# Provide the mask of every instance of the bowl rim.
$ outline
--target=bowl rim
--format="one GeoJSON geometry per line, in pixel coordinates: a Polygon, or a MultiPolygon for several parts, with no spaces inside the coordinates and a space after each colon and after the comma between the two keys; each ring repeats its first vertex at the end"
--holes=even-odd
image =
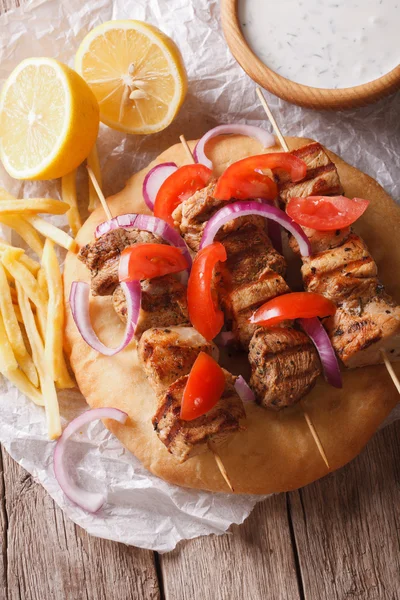
{"type": "Polygon", "coordinates": [[[292,81],[278,74],[265,64],[254,52],[249,45],[243,34],[238,15],[238,0],[221,0],[221,18],[223,31],[229,48],[234,57],[247,74],[260,85],[277,96],[287,101],[304,107],[324,109],[337,109],[350,108],[367,105],[388,95],[400,88],[400,64],[390,71],[378,78],[367,83],[345,88],[320,88],[309,86],[292,81]]]}

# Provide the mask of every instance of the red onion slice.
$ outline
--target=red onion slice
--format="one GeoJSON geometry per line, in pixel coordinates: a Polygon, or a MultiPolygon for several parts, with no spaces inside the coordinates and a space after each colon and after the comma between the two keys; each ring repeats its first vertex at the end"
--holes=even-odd
{"type": "Polygon", "coordinates": [[[255,402],[255,397],[254,393],[249,386],[243,377],[240,375],[236,380],[234,388],[241,399],[243,403],[250,403],[255,402]]]}
{"type": "Polygon", "coordinates": [[[303,329],[313,342],[319,354],[323,368],[325,378],[328,383],[337,388],[342,388],[342,379],[339,364],[330,340],[328,335],[318,317],[313,318],[303,318],[298,320],[303,329]]]}
{"type": "Polygon", "coordinates": [[[118,347],[114,348],[109,348],[100,341],[93,329],[90,318],[89,305],[90,285],[85,282],[73,282],[71,288],[69,301],[73,318],[80,333],[85,342],[100,354],[108,356],[113,356],[123,350],[130,342],[134,335],[136,326],[139,316],[141,301],[141,289],[140,282],[135,281],[129,282],[121,282],[121,286],[124,292],[127,303],[127,323],[124,334],[123,339],[118,347]]]}
{"type": "Polygon", "coordinates": [[[193,153],[196,162],[201,163],[211,169],[213,168],[212,161],[205,155],[205,144],[211,139],[220,135],[231,134],[241,135],[253,138],[259,141],[265,149],[272,146],[276,143],[275,142],[273,135],[261,128],[249,125],[241,124],[227,124],[215,127],[206,133],[197,143],[193,153]]]}
{"type": "Polygon", "coordinates": [[[187,272],[190,272],[192,261],[191,255],[185,242],[176,230],[163,220],[157,217],[139,214],[129,213],[117,217],[109,221],[104,222],[97,227],[95,231],[96,240],[102,235],[115,228],[123,228],[128,229],[133,228],[150,232],[160,237],[170,244],[181,249],[183,254],[187,260],[189,267],[187,272]]]}
{"type": "Polygon", "coordinates": [[[301,255],[306,257],[311,255],[311,245],[306,235],[299,225],[292,220],[286,213],[272,205],[262,204],[255,201],[242,201],[227,205],[221,209],[211,217],[204,230],[200,246],[201,249],[211,244],[220,228],[228,222],[236,218],[251,215],[259,215],[276,222],[290,232],[295,238],[298,243],[301,255]]]}
{"type": "Polygon", "coordinates": [[[234,333],[230,331],[223,331],[218,334],[218,335],[214,340],[216,344],[222,347],[225,347],[229,345],[234,342],[235,338],[236,340],[234,333]]]}
{"type": "Polygon", "coordinates": [[[86,411],[67,425],[57,442],[54,453],[53,461],[55,477],[64,493],[70,500],[88,512],[95,513],[102,507],[106,499],[106,495],[101,493],[95,493],[84,490],[76,485],[71,479],[65,468],[64,459],[66,444],[69,438],[83,427],[92,421],[107,418],[112,419],[124,424],[128,416],[127,413],[115,408],[99,408],[86,411]]]}
{"type": "Polygon", "coordinates": [[[176,164],[172,162],[168,162],[154,166],[147,174],[143,183],[142,192],[144,200],[149,209],[153,211],[155,199],[161,186],[168,177],[173,173],[179,169],[176,164]]]}

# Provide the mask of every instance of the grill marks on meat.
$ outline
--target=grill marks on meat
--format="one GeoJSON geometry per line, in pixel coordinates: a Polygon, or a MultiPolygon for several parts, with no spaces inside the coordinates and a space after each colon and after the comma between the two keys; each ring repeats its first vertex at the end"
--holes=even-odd
{"type": "MultiPolygon", "coordinates": [[[[139,339],[146,330],[155,327],[163,327],[189,324],[188,310],[187,305],[187,288],[170,274],[165,276],[141,281],[142,297],[139,317],[135,332],[135,336],[139,339]]],[[[125,296],[120,285],[118,285],[113,294],[113,302],[114,308],[122,320],[126,322],[127,314],[127,310],[125,296]]]]}
{"type": "Polygon", "coordinates": [[[275,173],[279,187],[282,200],[286,203],[293,197],[303,197],[315,195],[339,195],[343,193],[343,190],[336,167],[330,159],[322,145],[316,142],[305,146],[290,153],[306,162],[307,166],[307,173],[305,178],[301,181],[295,183],[291,182],[290,177],[287,173],[280,171],[275,173]]]}
{"type": "Polygon", "coordinates": [[[339,357],[347,367],[352,368],[382,363],[381,349],[386,352],[390,360],[398,360],[400,356],[400,307],[384,292],[380,291],[376,296],[369,299],[360,299],[360,305],[358,310],[347,306],[339,307],[334,315],[324,322],[334,348],[339,357]]]}
{"type": "Polygon", "coordinates": [[[162,392],[182,376],[189,374],[198,355],[201,351],[214,356],[219,353],[213,343],[208,342],[192,327],[169,327],[167,328],[152,328],[143,333],[138,348],[139,358],[150,383],[157,394],[162,392]]]}
{"type": "MultiPolygon", "coordinates": [[[[179,229],[187,244],[193,251],[198,252],[204,229],[209,219],[219,210],[229,204],[225,201],[218,200],[214,198],[213,193],[217,182],[213,182],[204,188],[198,191],[189,198],[181,203],[175,210],[173,214],[175,225],[179,229]]],[[[252,224],[258,229],[265,230],[265,221],[262,217],[252,216],[246,216],[231,221],[225,224],[219,231],[215,239],[221,241],[231,232],[239,230],[245,223],[252,224]]]]}
{"type": "Polygon", "coordinates": [[[87,266],[91,274],[91,290],[93,295],[111,295],[119,284],[118,273],[118,267],[121,252],[127,247],[140,243],[163,243],[162,239],[148,232],[135,229],[128,230],[120,228],[109,231],[96,240],[82,247],[77,257],[87,266]]]}
{"type": "Polygon", "coordinates": [[[231,435],[241,429],[240,422],[245,416],[243,404],[234,387],[235,379],[231,374],[224,370],[226,385],[221,398],[215,407],[204,415],[192,421],[184,421],[180,419],[180,410],[183,394],[189,374],[198,354],[202,351],[215,356],[218,351],[214,344],[207,342],[193,327],[155,328],[146,331],[140,341],[138,351],[141,362],[151,385],[158,395],[158,407],[152,421],[155,431],[168,450],[172,454],[181,462],[208,450],[208,441],[221,445],[231,435]]]}
{"type": "Polygon", "coordinates": [[[249,360],[252,370],[250,384],[256,396],[257,402],[266,408],[278,410],[292,405],[312,389],[320,373],[320,364],[317,352],[313,344],[306,334],[291,327],[277,327],[269,329],[259,328],[252,337],[249,350],[249,360]]]}
{"type": "Polygon", "coordinates": [[[360,299],[372,298],[379,287],[376,264],[371,256],[365,243],[357,234],[351,234],[345,243],[333,249],[327,250],[303,259],[302,274],[305,287],[308,291],[322,294],[338,305],[359,306],[360,299]]]}
{"type": "MultiPolygon", "coordinates": [[[[347,367],[352,368],[382,363],[381,350],[385,350],[392,360],[400,358],[400,308],[385,291],[377,276],[377,267],[364,241],[348,228],[332,232],[318,232],[307,228],[303,228],[311,242],[313,255],[303,259],[302,271],[305,290],[320,293],[333,301],[338,307],[336,314],[323,322],[327,330],[336,353],[347,367]]],[[[334,195],[342,191],[336,168],[320,144],[310,144],[291,153],[306,161],[308,167],[307,176],[303,182],[290,185],[281,177],[281,197],[286,203],[292,196],[304,196],[317,194],[313,186],[319,186],[318,179],[315,175],[320,167],[330,167],[330,173],[336,173],[330,184],[320,195],[334,195]]],[[[292,239],[291,244],[293,249],[298,251],[297,244],[292,239]]]]}
{"type": "MultiPolygon", "coordinates": [[[[266,232],[264,219],[251,220],[247,217],[227,225],[219,239],[224,245],[227,252],[227,261],[220,264],[214,275],[214,284],[224,311],[226,324],[233,332],[243,348],[248,349],[252,344],[252,338],[257,340],[257,353],[262,340],[267,339],[268,331],[259,329],[257,325],[250,323],[249,319],[255,310],[267,301],[277,296],[291,292],[284,279],[286,268],[285,260],[273,247],[266,232]]],[[[293,345],[293,354],[298,351],[299,339],[307,346],[302,355],[308,359],[296,363],[296,380],[281,374],[274,376],[275,371],[290,372],[294,369],[286,366],[284,355],[279,359],[268,358],[269,363],[263,363],[263,358],[257,360],[256,349],[252,354],[253,383],[257,387],[259,402],[264,406],[278,408],[291,405],[307,393],[314,384],[320,370],[318,357],[312,344],[304,334],[291,328],[283,328],[278,328],[277,337],[281,336],[287,348],[293,345]],[[272,382],[276,391],[268,391],[272,382]],[[280,377],[280,384],[274,380],[280,377]]],[[[214,183],[182,203],[174,214],[175,219],[185,240],[193,249],[197,249],[207,220],[222,204],[213,198],[214,183]]]]}
{"type": "Polygon", "coordinates": [[[257,228],[252,223],[246,223],[238,230],[229,234],[224,238],[223,243],[227,252],[227,261],[220,265],[220,277],[217,284],[221,305],[224,311],[226,320],[229,326],[242,346],[247,349],[251,338],[256,328],[254,324],[249,323],[248,319],[256,309],[269,299],[290,291],[282,276],[285,272],[286,266],[284,258],[273,248],[266,232],[257,228]]]}
{"type": "Polygon", "coordinates": [[[164,394],[159,397],[159,403],[157,411],[152,420],[154,428],[160,439],[164,443],[168,450],[172,454],[181,462],[208,450],[208,442],[211,441],[217,445],[224,443],[230,435],[240,430],[240,420],[246,417],[243,405],[234,388],[235,379],[231,374],[224,370],[226,384],[222,396],[217,405],[204,415],[192,421],[184,421],[179,418],[182,399],[185,387],[188,379],[188,375],[181,377],[168,387],[164,394]]]}

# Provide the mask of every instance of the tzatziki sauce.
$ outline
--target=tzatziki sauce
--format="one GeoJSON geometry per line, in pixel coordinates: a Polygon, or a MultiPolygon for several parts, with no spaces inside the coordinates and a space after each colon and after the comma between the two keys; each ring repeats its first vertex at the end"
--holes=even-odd
{"type": "Polygon", "coordinates": [[[363,84],[378,78],[395,68],[400,63],[400,0],[239,0],[238,6],[240,23],[245,38],[256,55],[271,69],[286,78],[305,85],[322,88],[345,88],[363,84]]]}

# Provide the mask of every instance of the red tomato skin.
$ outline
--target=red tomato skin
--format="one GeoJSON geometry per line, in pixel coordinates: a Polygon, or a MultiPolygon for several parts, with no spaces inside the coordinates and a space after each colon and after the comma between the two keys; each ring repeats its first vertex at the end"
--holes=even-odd
{"type": "Polygon", "coordinates": [[[173,212],[178,205],[199,190],[205,187],[210,181],[212,177],[212,171],[207,167],[201,164],[192,164],[183,166],[169,176],[160,187],[155,200],[154,209],[154,215],[166,221],[172,226],[174,226],[172,215],[173,212]]]}
{"type": "Polygon", "coordinates": [[[186,259],[183,255],[181,249],[175,247],[162,244],[150,244],[142,243],[127,248],[122,252],[119,265],[119,281],[131,281],[149,279],[172,273],[176,273],[188,268],[188,264],[186,259]]]}
{"type": "Polygon", "coordinates": [[[219,179],[214,193],[215,197],[221,200],[229,200],[233,198],[244,200],[251,198],[261,198],[267,200],[272,200],[278,196],[278,188],[275,182],[267,175],[259,171],[267,169],[271,170],[279,168],[283,169],[289,172],[293,181],[299,181],[305,177],[307,170],[306,163],[300,159],[288,153],[271,153],[248,157],[230,165],[219,179]]]}
{"type": "Polygon", "coordinates": [[[190,320],[193,326],[207,341],[211,341],[220,331],[224,323],[224,316],[222,311],[216,308],[212,293],[212,279],[214,267],[219,261],[224,262],[227,258],[226,250],[220,242],[214,242],[214,243],[200,250],[193,263],[191,272],[188,283],[188,307],[190,320]]]}
{"type": "Polygon", "coordinates": [[[368,200],[357,198],[350,199],[343,196],[323,197],[325,196],[310,196],[305,198],[291,198],[286,208],[287,214],[297,223],[305,227],[321,231],[329,231],[346,228],[355,222],[365,211],[369,204],[368,200]]]}
{"type": "Polygon", "coordinates": [[[195,362],[189,375],[182,399],[180,417],[182,420],[189,421],[193,420],[205,414],[213,408],[219,401],[225,388],[225,376],[222,369],[214,359],[204,352],[200,352],[195,362]]]}
{"type": "Polygon", "coordinates": [[[311,292],[293,292],[276,297],[262,305],[250,318],[250,322],[267,327],[272,327],[284,321],[300,318],[324,317],[335,314],[336,310],[336,305],[331,301],[320,294],[311,292]]]}

